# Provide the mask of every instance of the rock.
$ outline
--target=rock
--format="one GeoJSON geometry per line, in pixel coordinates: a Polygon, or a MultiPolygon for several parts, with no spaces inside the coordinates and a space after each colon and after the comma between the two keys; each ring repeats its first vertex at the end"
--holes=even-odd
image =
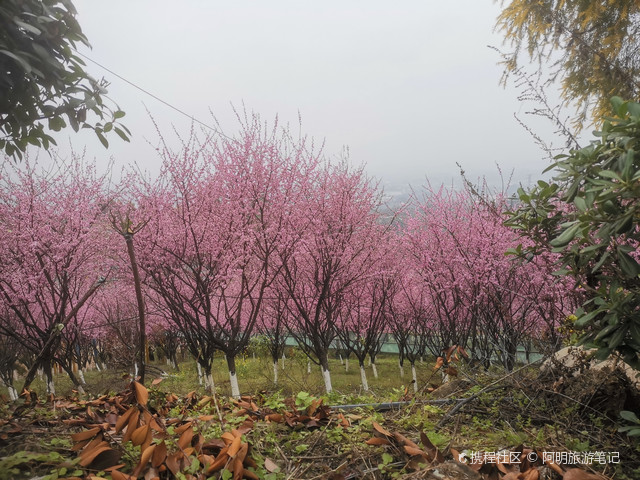
{"type": "Polygon", "coordinates": [[[457,379],[445,383],[436,389],[432,391],[430,395],[434,398],[440,399],[449,397],[454,394],[460,394],[466,391],[472,386],[470,382],[465,380],[457,379]]]}
{"type": "Polygon", "coordinates": [[[549,373],[559,368],[563,368],[572,371],[572,376],[577,376],[588,370],[605,373],[620,369],[628,380],[631,387],[640,392],[640,371],[634,369],[629,365],[617,357],[611,356],[602,362],[591,357],[597,351],[594,349],[587,349],[581,346],[570,346],[562,349],[557,352],[551,357],[545,361],[541,367],[541,374],[549,373]]]}

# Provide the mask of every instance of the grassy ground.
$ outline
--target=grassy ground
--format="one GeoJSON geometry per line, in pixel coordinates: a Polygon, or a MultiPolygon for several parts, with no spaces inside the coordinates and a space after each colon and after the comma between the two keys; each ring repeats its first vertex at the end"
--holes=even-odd
{"type": "MultiPolygon", "coordinates": [[[[250,356],[238,358],[236,364],[239,385],[242,393],[251,394],[262,391],[272,391],[279,390],[288,395],[303,391],[318,395],[324,393],[324,385],[319,366],[311,363],[311,373],[307,373],[307,359],[300,353],[293,353],[285,362],[285,369],[279,361],[279,384],[274,386],[271,358],[250,356]]],[[[401,378],[396,355],[383,355],[378,358],[377,365],[379,379],[374,378],[372,367],[366,367],[371,396],[383,400],[392,400],[408,387],[412,390],[410,365],[405,363],[405,376],[401,378]]],[[[152,362],[153,370],[148,377],[151,381],[159,368],[169,374],[162,382],[164,388],[181,394],[195,390],[203,394],[204,388],[199,385],[195,361],[186,360],[180,363],[178,372],[164,363],[152,362]]],[[[359,366],[356,359],[351,358],[348,372],[339,359],[330,359],[330,368],[335,395],[355,396],[362,395],[359,366]]],[[[92,370],[84,372],[89,392],[96,394],[120,391],[130,382],[126,372],[110,370],[103,372],[92,370]]],[[[218,394],[230,395],[230,385],[227,367],[223,357],[215,357],[213,365],[213,376],[218,394]]],[[[421,388],[427,383],[439,384],[440,376],[433,374],[433,360],[417,363],[418,383],[421,388]]],[[[63,374],[55,375],[56,395],[67,396],[72,393],[72,385],[67,375],[63,374]]],[[[31,387],[40,395],[45,394],[45,383],[38,377],[31,387]]],[[[0,394],[7,394],[6,388],[0,387],[0,394]]],[[[21,384],[19,380],[14,384],[18,389],[21,384]]]]}
{"type": "MultiPolygon", "coordinates": [[[[344,413],[351,425],[343,427],[335,412],[313,427],[265,421],[265,412],[304,415],[303,410],[324,390],[319,367],[312,365],[311,375],[307,373],[307,360],[301,355],[290,355],[280,373],[280,385],[273,385],[271,361],[265,357],[238,359],[237,370],[241,391],[253,396],[263,417],[254,417],[251,428],[242,438],[251,445],[251,454],[262,469],[268,459],[278,464],[278,472],[261,472],[259,478],[267,480],[304,479],[436,479],[426,470],[412,471],[410,455],[393,441],[391,445],[367,445],[367,441],[376,435],[376,424],[393,433],[420,443],[422,432],[445,454],[446,462],[438,467],[442,473],[447,466],[455,468],[454,452],[493,452],[525,446],[543,451],[598,452],[619,453],[619,463],[562,466],[566,470],[576,467],[620,480],[640,479],[640,442],[616,431],[623,423],[617,413],[622,409],[638,409],[638,396],[620,376],[596,374],[572,377],[561,371],[544,376],[536,367],[525,368],[513,376],[501,371],[472,371],[460,365],[460,377],[429,394],[426,387],[441,380],[439,374],[433,375],[433,360],[417,365],[420,393],[414,397],[409,365],[405,365],[406,375],[401,379],[396,356],[382,356],[378,361],[379,379],[373,378],[371,367],[366,367],[372,392],[363,396],[357,362],[352,361],[348,373],[337,358],[330,361],[335,393],[322,396],[325,404],[371,403],[409,399],[409,403],[399,411],[379,412],[366,408],[344,413]],[[471,398],[452,415],[453,405],[428,403],[441,398],[471,398]]],[[[32,478],[47,472],[59,472],[75,460],[70,434],[81,428],[75,419],[113,411],[113,399],[91,402],[59,400],[52,404],[44,401],[44,385],[39,379],[34,386],[41,399],[27,408],[20,403],[0,405],[0,478],[32,478]],[[5,467],[19,474],[2,474],[5,467]]],[[[178,372],[156,362],[154,369],[163,368],[169,375],[150,389],[151,412],[161,412],[167,423],[208,417],[197,427],[207,440],[214,440],[246,422],[248,417],[237,413],[237,407],[225,399],[230,390],[226,362],[220,356],[214,360],[214,377],[223,413],[213,408],[203,387],[198,385],[195,361],[184,361],[178,372]]],[[[86,372],[89,399],[102,394],[123,398],[115,393],[130,389],[130,379],[122,371],[86,372]]],[[[111,437],[110,446],[125,452],[125,470],[130,472],[141,457],[140,448],[131,446],[116,435],[111,437]]],[[[63,397],[73,393],[68,379],[61,375],[56,377],[58,395],[63,397]]],[[[562,478],[543,465],[538,467],[543,479],[556,480],[562,478]]],[[[459,473],[447,476],[451,479],[473,478],[459,473]]],[[[495,472],[481,477],[499,479],[503,473],[495,472]]],[[[91,428],[92,420],[85,421],[86,428],[91,428]]],[[[149,387],[154,374],[146,382],[149,387]]]]}

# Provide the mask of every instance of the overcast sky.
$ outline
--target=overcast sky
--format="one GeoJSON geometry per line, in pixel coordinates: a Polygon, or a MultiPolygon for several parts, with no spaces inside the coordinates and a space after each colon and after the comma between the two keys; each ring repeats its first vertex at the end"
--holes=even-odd
{"type": "MultiPolygon", "coordinates": [[[[349,147],[352,163],[366,163],[369,173],[389,182],[422,183],[426,176],[433,182],[449,182],[458,176],[457,161],[473,178],[484,175],[495,182],[497,162],[506,174],[514,170],[516,182],[535,180],[547,165],[540,150],[513,117],[514,112],[523,116],[528,107],[518,104],[516,89],[500,87],[499,55],[487,45],[501,46],[503,38],[492,30],[500,7],[490,0],[418,1],[273,0],[269,1],[173,0],[75,0],[80,23],[93,48],[85,54],[132,82],[207,124],[212,123],[211,110],[229,135],[238,130],[231,106],[245,106],[268,120],[276,116],[297,126],[298,111],[302,117],[304,133],[326,142],[325,153],[329,156],[339,155],[343,146],[349,147]]],[[[127,114],[123,121],[133,133],[130,145],[111,134],[109,150],[104,150],[92,136],[75,134],[69,129],[58,139],[63,155],[70,145],[102,160],[113,156],[118,164],[136,161],[153,172],[160,162],[153,147],[159,141],[147,108],[170,143],[176,141],[171,126],[186,134],[191,121],[88,61],[87,70],[95,77],[105,76],[111,83],[108,94],[127,114]]],[[[531,124],[543,135],[549,135],[552,129],[532,120],[531,124]]]]}

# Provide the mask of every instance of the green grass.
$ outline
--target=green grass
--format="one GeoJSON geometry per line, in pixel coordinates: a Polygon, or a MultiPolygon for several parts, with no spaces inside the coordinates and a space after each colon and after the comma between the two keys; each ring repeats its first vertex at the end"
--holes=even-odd
{"type": "MultiPolygon", "coordinates": [[[[319,366],[311,362],[311,373],[307,373],[307,358],[300,352],[296,351],[285,360],[285,369],[280,367],[278,385],[273,385],[273,368],[270,358],[263,356],[241,356],[236,359],[236,367],[240,389],[243,394],[253,394],[264,391],[268,392],[279,391],[286,395],[294,395],[298,392],[304,391],[317,395],[324,394],[324,384],[319,366]]],[[[366,397],[373,401],[398,400],[407,387],[412,392],[410,365],[405,363],[405,378],[400,377],[396,355],[382,355],[377,358],[378,379],[374,378],[372,367],[366,367],[370,391],[366,397]]],[[[174,392],[179,395],[193,391],[204,392],[204,387],[199,385],[195,360],[187,359],[181,362],[177,371],[162,362],[152,362],[151,364],[169,374],[160,384],[162,390],[174,392]]],[[[335,398],[342,397],[363,398],[364,393],[361,386],[359,366],[355,357],[351,359],[348,372],[338,359],[330,358],[330,368],[335,398]]],[[[130,381],[126,371],[109,369],[105,371],[89,370],[85,372],[88,393],[95,395],[123,390],[127,387],[130,381]]],[[[226,362],[222,354],[217,354],[214,359],[212,371],[217,393],[224,395],[230,394],[230,383],[226,362]]],[[[433,360],[416,364],[419,387],[423,387],[426,382],[439,382],[439,375],[433,375],[433,360]]],[[[72,394],[73,386],[67,375],[63,373],[54,375],[57,396],[67,396],[72,394]]],[[[44,395],[46,388],[44,381],[37,377],[30,388],[40,395],[44,395]]],[[[21,387],[23,382],[19,379],[13,383],[17,390],[21,387]]],[[[148,386],[155,376],[148,374],[145,382],[148,386]]],[[[7,390],[4,386],[0,388],[0,394],[7,395],[7,390]]]]}

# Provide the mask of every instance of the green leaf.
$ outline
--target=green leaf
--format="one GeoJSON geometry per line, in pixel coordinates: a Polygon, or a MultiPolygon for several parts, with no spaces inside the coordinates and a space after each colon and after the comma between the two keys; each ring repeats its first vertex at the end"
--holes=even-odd
{"type": "Polygon", "coordinates": [[[614,179],[622,182],[622,178],[615,172],[611,170],[601,170],[598,174],[602,177],[614,179]]]}
{"type": "Polygon", "coordinates": [[[610,253],[609,251],[605,251],[601,258],[599,260],[594,266],[591,271],[591,273],[596,273],[609,258],[610,257],[610,253]]]}
{"type": "Polygon", "coordinates": [[[640,104],[635,102],[629,102],[627,103],[627,107],[629,114],[637,119],[640,118],[640,104]]]}
{"type": "Polygon", "coordinates": [[[550,242],[551,246],[556,247],[561,247],[566,245],[571,242],[574,238],[580,227],[580,224],[577,222],[572,222],[572,225],[564,230],[559,236],[555,238],[550,242]]]}
{"type": "Polygon", "coordinates": [[[123,140],[127,142],[131,141],[130,140],[126,134],[119,128],[118,127],[114,127],[114,130],[119,137],[123,140]]]}
{"type": "Polygon", "coordinates": [[[600,249],[607,246],[606,244],[595,244],[586,247],[580,250],[580,254],[584,254],[592,252],[600,249]]]}
{"type": "Polygon", "coordinates": [[[608,344],[610,349],[615,349],[621,344],[624,339],[627,330],[624,325],[619,325],[617,331],[613,334],[609,340],[608,344]]]}
{"type": "Polygon", "coordinates": [[[42,33],[41,30],[34,26],[20,20],[16,17],[14,17],[13,22],[21,28],[30,32],[36,35],[40,35],[42,33]]]}
{"type": "Polygon", "coordinates": [[[623,99],[617,96],[613,96],[610,100],[614,110],[620,117],[624,117],[627,113],[627,109],[626,102],[623,101],[623,99]]]}
{"type": "Polygon", "coordinates": [[[629,326],[629,330],[632,337],[634,341],[640,344],[640,325],[634,322],[629,326]]]}
{"type": "Polygon", "coordinates": [[[633,411],[629,411],[624,410],[620,412],[620,417],[621,417],[626,420],[635,423],[639,423],[640,425],[640,420],[633,411]]]}
{"type": "Polygon", "coordinates": [[[53,116],[55,117],[50,118],[48,124],[49,124],[49,128],[54,131],[59,131],[63,128],[66,127],[66,123],[62,117],[58,116],[53,116]]]}
{"type": "Polygon", "coordinates": [[[594,317],[602,312],[602,309],[597,309],[591,312],[590,312],[585,315],[581,316],[579,316],[575,323],[576,326],[581,327],[585,326],[588,322],[592,320],[594,317]]]}
{"type": "Polygon", "coordinates": [[[616,322],[616,324],[608,325],[601,330],[600,331],[596,336],[594,340],[597,342],[598,341],[606,337],[613,332],[619,328],[619,326],[616,322]]]}
{"type": "Polygon", "coordinates": [[[622,248],[618,247],[617,250],[617,254],[619,262],[620,267],[622,270],[628,277],[633,278],[637,277],[640,273],[640,265],[631,256],[624,252],[622,248]]]}
{"type": "Polygon", "coordinates": [[[108,142],[107,140],[101,132],[96,131],[96,134],[100,141],[106,149],[107,147],[108,149],[108,142]]]}
{"type": "Polygon", "coordinates": [[[0,49],[0,54],[3,54],[15,60],[23,69],[26,73],[30,73],[32,69],[30,64],[28,62],[11,52],[3,49],[0,49]]]}
{"type": "Polygon", "coordinates": [[[624,156],[622,171],[622,177],[625,181],[629,181],[631,174],[632,168],[634,163],[634,159],[635,153],[633,149],[629,149],[624,156]]]}
{"type": "Polygon", "coordinates": [[[574,199],[574,203],[580,212],[585,212],[587,209],[587,205],[585,199],[582,197],[576,196],[574,199]]]}

